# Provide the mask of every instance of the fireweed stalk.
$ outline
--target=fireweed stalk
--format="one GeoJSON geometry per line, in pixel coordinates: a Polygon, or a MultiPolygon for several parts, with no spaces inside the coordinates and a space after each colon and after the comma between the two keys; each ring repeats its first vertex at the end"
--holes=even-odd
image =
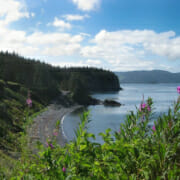
{"type": "Polygon", "coordinates": [[[25,108],[25,118],[24,119],[28,122],[30,118],[29,116],[30,116],[31,109],[30,108],[32,107],[32,103],[30,91],[28,90],[26,102],[27,108],[25,108]]]}
{"type": "Polygon", "coordinates": [[[144,101],[144,97],[143,95],[143,99],[141,103],[139,108],[139,112],[141,117],[141,121],[142,123],[145,119],[145,116],[150,114],[151,112],[152,100],[153,99],[149,98],[148,99],[145,103],[144,101]]]}
{"type": "Polygon", "coordinates": [[[49,137],[49,135],[47,141],[46,139],[46,143],[45,143],[47,148],[50,147],[52,149],[56,148],[54,146],[54,144],[56,144],[57,139],[59,132],[59,121],[57,121],[56,126],[56,127],[53,131],[52,137],[49,137]]]}
{"type": "Polygon", "coordinates": [[[180,86],[177,87],[177,91],[179,95],[179,96],[177,101],[180,102],[180,86]]]}
{"type": "Polygon", "coordinates": [[[26,98],[26,103],[30,109],[31,106],[32,108],[32,103],[30,91],[28,91],[27,100],[26,98]]]}

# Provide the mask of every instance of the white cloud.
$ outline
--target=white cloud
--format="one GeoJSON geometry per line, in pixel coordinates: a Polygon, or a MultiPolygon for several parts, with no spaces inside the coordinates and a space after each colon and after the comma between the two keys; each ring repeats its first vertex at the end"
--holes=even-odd
{"type": "Polygon", "coordinates": [[[0,29],[0,37],[1,41],[0,46],[0,50],[2,51],[17,52],[23,55],[28,56],[29,56],[38,52],[38,48],[27,43],[27,36],[25,32],[23,31],[11,30],[7,28],[2,26],[0,29]],[[7,35],[8,33],[8,37],[7,35]]]}
{"type": "Polygon", "coordinates": [[[4,25],[6,25],[12,22],[19,20],[21,18],[26,17],[24,18],[29,18],[30,16],[31,15],[27,12],[26,5],[21,2],[14,0],[0,0],[0,19],[1,19],[0,21],[4,23],[4,25]]]}
{"type": "Polygon", "coordinates": [[[81,33],[79,34],[85,37],[90,37],[91,35],[87,33],[81,33]]]}
{"type": "Polygon", "coordinates": [[[108,65],[112,69],[126,70],[143,69],[163,68],[163,66],[157,64],[153,58],[154,57],[162,58],[172,60],[180,60],[180,37],[176,37],[175,32],[171,31],[161,33],[157,33],[151,30],[126,30],[111,32],[107,32],[106,30],[102,30],[92,39],[88,45],[82,48],[80,53],[84,58],[105,60],[108,65]],[[153,56],[150,58],[148,57],[153,56]]]}
{"type": "Polygon", "coordinates": [[[53,21],[52,25],[61,29],[71,29],[72,25],[71,27],[71,24],[66,22],[62,20],[57,18],[58,17],[55,17],[54,22],[53,21]]]}
{"type": "MultiPolygon", "coordinates": [[[[22,4],[22,1],[9,0],[3,1],[5,0],[0,0],[0,40],[1,38],[0,46],[0,50],[3,51],[16,52],[24,56],[41,56],[45,55],[54,56],[66,55],[70,56],[78,52],[81,46],[80,44],[83,39],[83,35],[73,35],[66,33],[62,33],[58,32],[52,33],[36,32],[29,34],[25,32],[27,31],[22,30],[18,30],[10,29],[8,25],[10,23],[16,21],[24,17],[28,18],[36,16],[33,12],[29,13],[27,12],[25,4],[22,4]]],[[[70,29],[71,25],[55,17],[53,25],[62,29],[70,29]]]]}
{"type": "Polygon", "coordinates": [[[7,50],[11,52],[15,51],[15,52],[19,53],[24,56],[46,55],[51,56],[61,56],[65,55],[68,56],[79,53],[81,46],[81,42],[83,41],[83,37],[80,35],[75,35],[73,36],[67,33],[60,33],[58,32],[54,33],[50,33],[36,32],[31,34],[27,34],[27,33],[23,31],[11,30],[5,27],[1,28],[0,29],[0,37],[1,41],[0,46],[0,50],[6,51],[7,50]]]}
{"type": "Polygon", "coordinates": [[[31,14],[31,17],[35,17],[35,13],[33,11],[31,14]]]}
{"type": "Polygon", "coordinates": [[[99,5],[100,4],[100,0],[72,0],[74,4],[76,4],[78,8],[84,11],[88,11],[96,9],[99,5]]]}
{"type": "Polygon", "coordinates": [[[73,14],[69,14],[62,16],[68,21],[81,21],[85,19],[85,18],[89,18],[91,16],[87,15],[83,15],[73,14]]]}
{"type": "MultiPolygon", "coordinates": [[[[95,60],[91,59],[91,61],[89,58],[88,60],[84,60],[72,61],[61,61],[57,62],[57,61],[51,63],[55,66],[65,67],[97,67],[102,68],[103,66],[103,65],[100,60],[95,60]]],[[[105,66],[104,69],[107,69],[105,66]]]]}
{"type": "Polygon", "coordinates": [[[79,43],[83,40],[82,36],[78,35],[72,36],[70,34],[66,33],[57,33],[59,32],[53,33],[46,33],[40,32],[36,32],[28,36],[27,37],[27,41],[29,44],[36,45],[50,45],[54,44],[55,45],[60,44],[64,44],[79,43]]]}
{"type": "Polygon", "coordinates": [[[74,54],[77,54],[79,51],[81,46],[79,45],[81,44],[59,44],[56,46],[49,46],[45,47],[45,48],[42,52],[43,55],[54,56],[62,56],[67,55],[65,56],[70,56],[74,54]]]}
{"type": "MultiPolygon", "coordinates": [[[[79,52],[81,47],[81,41],[83,41],[83,36],[79,34],[80,35],[73,35],[66,33],[59,32],[49,33],[40,32],[36,31],[36,32],[30,34],[23,30],[17,30],[11,29],[7,25],[13,21],[17,21],[21,18],[26,17],[33,17],[36,15],[33,13],[28,13],[26,10],[26,6],[21,1],[9,0],[3,1],[5,0],[0,0],[0,4],[3,6],[0,6],[0,40],[1,38],[0,46],[0,50],[3,51],[15,52],[21,54],[21,55],[31,57],[48,55],[46,56],[69,56],[75,54],[79,52]]],[[[62,29],[67,29],[72,28],[70,24],[56,18],[55,17],[53,25],[62,29]]]]}
{"type": "Polygon", "coordinates": [[[85,62],[88,64],[92,66],[97,66],[102,64],[102,61],[101,60],[93,59],[89,59],[85,62]]]}
{"type": "Polygon", "coordinates": [[[175,33],[172,31],[167,32],[163,33],[157,33],[153,31],[149,30],[137,30],[133,31],[127,30],[112,32],[108,32],[104,30],[101,30],[95,37],[91,42],[94,45],[84,47],[81,52],[82,56],[86,57],[91,58],[91,57],[96,58],[102,57],[108,60],[109,59],[123,57],[139,57],[144,56],[148,53],[151,53],[155,55],[167,57],[169,59],[180,59],[180,37],[175,37],[175,33]]]}

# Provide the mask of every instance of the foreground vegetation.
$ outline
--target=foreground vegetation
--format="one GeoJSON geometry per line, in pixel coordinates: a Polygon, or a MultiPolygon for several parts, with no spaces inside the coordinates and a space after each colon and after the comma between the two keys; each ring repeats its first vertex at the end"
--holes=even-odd
{"type": "MultiPolygon", "coordinates": [[[[124,124],[121,124],[119,132],[112,133],[110,129],[106,130],[106,133],[100,133],[105,143],[99,144],[94,142],[95,136],[87,131],[86,126],[89,120],[87,111],[82,116],[82,121],[77,132],[77,139],[64,147],[60,147],[56,142],[56,137],[58,134],[58,126],[52,139],[48,139],[46,146],[38,144],[39,151],[34,154],[34,148],[28,143],[27,128],[32,122],[34,116],[50,102],[57,95],[61,96],[60,90],[67,90],[71,92],[71,97],[76,103],[79,100],[86,99],[88,94],[87,89],[95,91],[119,89],[119,83],[113,73],[102,70],[87,68],[55,68],[43,63],[31,60],[27,60],[14,54],[0,53],[0,179],[11,179],[16,180],[25,179],[29,180],[50,179],[90,179],[94,180],[135,179],[179,179],[180,159],[180,99],[168,113],[158,118],[153,127],[148,126],[152,116],[152,100],[148,98],[147,102],[142,102],[140,107],[136,113],[132,112],[128,115],[124,124]],[[94,79],[98,79],[93,86],[94,79]]],[[[180,87],[178,91],[180,94],[180,87]]]]}
{"type": "MultiPolygon", "coordinates": [[[[86,126],[88,122],[88,117],[89,113],[85,112],[81,117],[81,123],[76,133],[78,138],[75,141],[68,144],[64,147],[57,146],[55,139],[58,134],[56,130],[53,138],[47,140],[46,147],[39,145],[39,153],[33,155],[29,150],[25,150],[22,157],[16,162],[17,164],[13,168],[14,170],[11,175],[11,179],[60,179],[68,179],[101,180],[105,179],[109,180],[122,179],[153,179],[169,179],[175,180],[180,178],[180,130],[180,97],[174,105],[174,109],[169,109],[168,113],[163,115],[157,119],[152,128],[148,124],[152,117],[152,100],[150,97],[146,102],[142,102],[136,113],[132,112],[126,116],[127,118],[124,123],[120,125],[120,130],[112,135],[111,130],[107,129],[105,133],[100,133],[104,141],[102,145],[91,140],[95,138],[94,134],[88,133],[86,126]]],[[[1,174],[1,178],[5,178],[5,175],[1,174]]]]}

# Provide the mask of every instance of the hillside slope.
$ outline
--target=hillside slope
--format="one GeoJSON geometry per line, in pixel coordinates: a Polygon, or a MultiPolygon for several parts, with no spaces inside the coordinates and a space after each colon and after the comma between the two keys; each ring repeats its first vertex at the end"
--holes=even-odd
{"type": "Polygon", "coordinates": [[[30,94],[33,98],[33,103],[31,108],[28,108],[26,102],[28,91],[28,89],[24,87],[24,86],[17,83],[11,82],[10,81],[6,82],[2,80],[0,80],[0,149],[12,150],[15,151],[14,147],[18,148],[18,144],[17,137],[19,136],[19,132],[20,132],[24,131],[23,127],[26,122],[26,114],[28,113],[29,115],[42,109],[43,105],[39,103],[35,93],[30,94]]]}

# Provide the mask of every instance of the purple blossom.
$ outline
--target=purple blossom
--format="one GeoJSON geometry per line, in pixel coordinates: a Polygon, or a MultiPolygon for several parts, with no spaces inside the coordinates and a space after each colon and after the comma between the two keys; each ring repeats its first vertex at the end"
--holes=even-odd
{"type": "Polygon", "coordinates": [[[27,100],[26,98],[26,103],[28,106],[29,107],[33,106],[32,105],[32,101],[30,97],[31,95],[30,96],[30,91],[28,91],[27,100]]]}
{"type": "Polygon", "coordinates": [[[56,130],[55,132],[54,130],[53,135],[57,137],[58,136],[58,132],[56,130]]]}
{"type": "Polygon", "coordinates": [[[149,112],[151,111],[151,107],[145,103],[141,103],[143,104],[140,104],[140,106],[139,110],[142,111],[146,109],[146,107],[149,112]]]}
{"type": "Polygon", "coordinates": [[[48,146],[49,148],[49,143],[48,142],[45,143],[47,148],[48,146]]]}
{"type": "Polygon", "coordinates": [[[44,143],[46,144],[46,146],[51,148],[52,150],[54,148],[53,144],[49,142],[44,143]]]}
{"type": "Polygon", "coordinates": [[[180,95],[180,86],[177,87],[177,91],[180,95]]]}
{"type": "Polygon", "coordinates": [[[144,103],[140,106],[144,109],[146,106],[146,104],[144,103]]]}
{"type": "Polygon", "coordinates": [[[145,109],[146,105],[147,104],[144,103],[140,104],[140,106],[139,110],[141,111],[145,109]]]}
{"type": "Polygon", "coordinates": [[[151,107],[149,106],[147,106],[147,110],[150,112],[151,111],[151,107]]]}
{"type": "Polygon", "coordinates": [[[51,147],[52,150],[54,148],[53,144],[48,145],[51,147]]]}
{"type": "Polygon", "coordinates": [[[66,172],[66,168],[64,166],[62,169],[63,172],[66,172]]]}
{"type": "Polygon", "coordinates": [[[26,101],[27,104],[30,108],[32,105],[32,101],[29,97],[26,101]]]}
{"type": "Polygon", "coordinates": [[[152,130],[155,131],[156,131],[156,129],[155,125],[153,125],[152,130]]]}

